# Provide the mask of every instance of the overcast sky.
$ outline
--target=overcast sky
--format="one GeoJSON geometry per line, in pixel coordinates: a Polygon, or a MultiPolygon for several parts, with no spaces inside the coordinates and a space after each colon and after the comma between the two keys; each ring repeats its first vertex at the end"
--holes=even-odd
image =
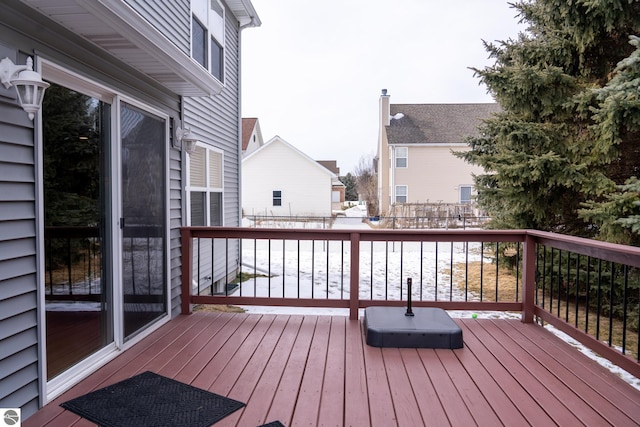
{"type": "Polygon", "coordinates": [[[516,37],[524,28],[505,0],[327,0],[323,1],[285,0],[251,0],[262,22],[261,27],[244,30],[242,34],[242,116],[258,117],[265,142],[277,135],[315,160],[337,160],[342,175],[353,172],[362,157],[375,155],[378,133],[378,101],[383,88],[387,89],[392,104],[409,103],[473,103],[494,101],[468,67],[482,68],[492,64],[482,44],[483,39],[491,42],[516,37]]]}

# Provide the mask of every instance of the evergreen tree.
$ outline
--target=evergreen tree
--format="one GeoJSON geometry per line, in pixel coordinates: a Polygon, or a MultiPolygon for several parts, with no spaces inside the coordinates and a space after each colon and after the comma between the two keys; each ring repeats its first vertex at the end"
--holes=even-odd
{"type": "Polygon", "coordinates": [[[347,175],[339,177],[339,179],[345,186],[345,201],[358,201],[358,194],[356,186],[356,179],[351,173],[347,173],[347,175]]]}
{"type": "Polygon", "coordinates": [[[495,62],[494,66],[474,70],[502,108],[502,112],[487,120],[480,126],[480,137],[469,139],[470,151],[456,154],[469,162],[483,167],[486,172],[475,177],[480,207],[493,217],[492,226],[498,228],[533,228],[588,236],[593,230],[578,215],[579,209],[586,200],[602,200],[622,177],[630,177],[630,171],[623,166],[625,143],[613,144],[598,137],[593,111],[598,105],[598,94],[592,89],[604,87],[612,77],[616,64],[634,49],[628,42],[629,35],[640,32],[640,5],[639,1],[581,0],[570,2],[554,0],[531,0],[513,4],[522,21],[528,25],[527,30],[516,38],[494,44],[485,43],[485,47],[495,62]],[[620,177],[614,181],[609,175],[617,166],[621,171],[620,177]]]}
{"type": "Polygon", "coordinates": [[[629,56],[619,63],[612,78],[604,88],[592,91],[598,100],[598,105],[594,110],[594,129],[600,145],[617,147],[620,154],[610,166],[609,175],[612,180],[617,183],[631,175],[622,185],[618,185],[616,191],[606,196],[604,201],[591,201],[586,204],[586,208],[580,211],[581,216],[593,222],[599,229],[599,237],[608,241],[636,245],[640,245],[640,182],[638,178],[640,170],[640,38],[632,35],[630,43],[637,49],[629,56]]]}

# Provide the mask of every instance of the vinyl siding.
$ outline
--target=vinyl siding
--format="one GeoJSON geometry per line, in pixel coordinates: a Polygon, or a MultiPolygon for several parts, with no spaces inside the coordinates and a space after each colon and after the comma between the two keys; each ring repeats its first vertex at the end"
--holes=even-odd
{"type": "Polygon", "coordinates": [[[409,193],[408,203],[459,203],[459,193],[458,186],[463,185],[473,185],[473,174],[482,173],[482,168],[468,163],[461,159],[454,156],[450,151],[467,151],[469,146],[434,146],[423,145],[409,147],[408,153],[408,168],[395,168],[395,185],[407,185],[409,193]]]}
{"type": "Polygon", "coordinates": [[[186,54],[190,55],[190,0],[125,0],[126,3],[157,29],[186,54]]]}
{"type": "Polygon", "coordinates": [[[1,91],[0,95],[8,95],[9,99],[0,96],[0,407],[21,407],[26,417],[38,409],[38,349],[37,316],[35,195],[34,147],[33,124],[11,98],[13,94],[9,91],[1,91]]]}
{"type": "MultiPolygon", "coordinates": [[[[223,151],[224,172],[223,226],[238,226],[240,205],[239,196],[239,176],[240,172],[239,157],[241,148],[240,135],[239,86],[238,71],[239,67],[238,24],[231,12],[227,9],[225,25],[225,54],[224,88],[218,96],[207,98],[184,98],[184,123],[191,129],[201,142],[223,151]]],[[[211,275],[214,283],[235,271],[239,263],[237,255],[239,246],[237,241],[229,241],[228,252],[223,241],[218,241],[213,248],[209,241],[201,243],[199,274],[197,267],[198,260],[194,260],[194,280],[211,275]],[[229,253],[226,261],[220,254],[229,253]],[[216,262],[212,271],[212,265],[214,258],[216,262]]]]}
{"type": "Polygon", "coordinates": [[[260,150],[255,152],[243,162],[243,177],[242,204],[245,215],[302,216],[319,216],[326,217],[331,216],[331,198],[332,186],[330,173],[278,140],[274,140],[263,146],[260,150]],[[273,190],[282,190],[282,206],[273,206],[273,190]]]}

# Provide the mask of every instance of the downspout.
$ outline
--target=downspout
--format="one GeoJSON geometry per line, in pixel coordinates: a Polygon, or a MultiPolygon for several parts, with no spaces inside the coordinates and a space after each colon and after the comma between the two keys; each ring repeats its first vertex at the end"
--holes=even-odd
{"type": "Polygon", "coordinates": [[[237,95],[238,99],[238,143],[237,147],[238,165],[238,203],[239,207],[238,214],[238,225],[242,227],[242,158],[243,160],[242,151],[242,65],[242,31],[247,28],[260,26],[260,22],[257,16],[251,16],[249,22],[246,23],[239,26],[238,39],[238,62],[237,66],[238,72],[238,91],[237,95]]]}

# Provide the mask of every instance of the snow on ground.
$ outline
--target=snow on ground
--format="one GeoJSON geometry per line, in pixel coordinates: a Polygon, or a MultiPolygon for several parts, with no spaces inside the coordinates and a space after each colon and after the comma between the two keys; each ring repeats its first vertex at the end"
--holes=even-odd
{"type": "MultiPolygon", "coordinates": [[[[235,295],[310,298],[349,299],[349,242],[300,242],[294,241],[280,242],[256,241],[243,243],[243,271],[251,274],[254,270],[258,273],[272,275],[244,281],[235,295]]],[[[436,293],[439,300],[464,300],[464,292],[451,284],[448,270],[452,263],[479,261],[480,255],[475,244],[470,243],[469,248],[463,243],[423,243],[394,243],[375,242],[372,250],[370,242],[361,242],[360,274],[361,282],[360,297],[366,299],[406,299],[406,278],[413,277],[412,295],[414,299],[433,300],[436,293]],[[434,289],[437,278],[438,290],[434,289]],[[423,278],[421,284],[419,279],[421,273],[423,278]]],[[[640,379],[623,370],[550,325],[544,325],[547,329],[636,388],[640,390],[640,379]]],[[[262,306],[241,306],[249,313],[297,314],[318,315],[349,315],[348,309],[262,306]]],[[[362,217],[338,217],[332,227],[338,229],[359,229],[370,228],[362,217]]],[[[477,318],[520,319],[520,312],[476,312],[477,318]]],[[[474,313],[467,311],[448,311],[452,318],[470,318],[474,313]]],[[[365,310],[360,310],[361,318],[365,310]]]]}

